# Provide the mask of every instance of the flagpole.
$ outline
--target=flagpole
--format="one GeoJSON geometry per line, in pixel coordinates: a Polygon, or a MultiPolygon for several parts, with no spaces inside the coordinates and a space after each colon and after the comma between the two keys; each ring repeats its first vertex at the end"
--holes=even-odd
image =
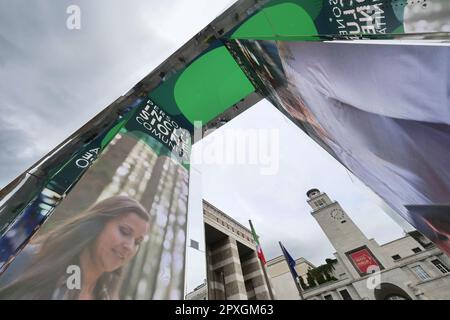
{"type": "Polygon", "coordinates": [[[271,300],[275,300],[274,297],[271,286],[271,283],[267,274],[266,268],[265,265],[263,265],[261,261],[259,261],[264,273],[265,280],[267,284],[268,289],[271,300]]]}
{"type": "MultiPolygon", "coordinates": [[[[297,273],[297,277],[294,280],[295,283],[301,300],[304,300],[303,291],[300,284],[299,277],[300,277],[297,273]]],[[[279,243],[279,244],[282,251],[285,257],[287,260],[285,250],[280,240],[279,243]]],[[[288,265],[289,267],[289,262],[288,265]]]]}
{"type": "MultiPolygon", "coordinates": [[[[265,280],[268,288],[269,294],[271,300],[275,300],[274,297],[272,290],[271,283],[267,274],[267,271],[265,266],[259,258],[258,259],[262,268],[265,280]]],[[[251,221],[250,219],[249,222],[252,232],[255,230],[251,221]]],[[[258,239],[255,239],[255,243],[256,241],[258,239]]],[[[254,233],[255,233],[256,236],[256,230],[254,233]]]]}
{"type": "MultiPolygon", "coordinates": [[[[295,280],[297,286],[297,290],[298,289],[301,300],[304,300],[303,292],[301,291],[303,291],[299,282],[299,278],[298,277],[296,282],[295,280]]],[[[300,275],[299,277],[301,277],[300,275]]]]}

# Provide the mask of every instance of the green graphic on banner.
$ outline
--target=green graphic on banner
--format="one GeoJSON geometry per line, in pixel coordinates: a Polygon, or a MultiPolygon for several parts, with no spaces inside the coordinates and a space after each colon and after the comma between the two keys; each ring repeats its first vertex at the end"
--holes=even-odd
{"type": "Polygon", "coordinates": [[[396,0],[275,0],[269,3],[235,30],[229,38],[234,39],[275,40],[295,41],[304,40],[347,39],[367,38],[385,36],[389,38],[395,35],[437,32],[442,31],[447,23],[447,18],[450,11],[450,5],[447,0],[421,1],[396,0]]]}
{"type": "Polygon", "coordinates": [[[221,42],[218,42],[208,50],[198,57],[184,69],[171,77],[165,81],[148,95],[152,100],[159,105],[164,106],[165,112],[169,115],[174,116],[183,115],[187,120],[178,119],[179,124],[192,131],[193,125],[195,121],[200,121],[204,124],[213,119],[242,99],[254,92],[254,88],[232,56],[221,42]]]}
{"type": "Polygon", "coordinates": [[[178,117],[172,117],[165,112],[162,108],[157,105],[149,98],[147,101],[137,108],[132,118],[128,121],[124,127],[127,131],[134,132],[141,137],[148,135],[154,138],[162,144],[167,150],[166,154],[172,155],[180,164],[187,165],[190,159],[191,139],[191,133],[183,127],[176,119],[178,117]]]}
{"type": "Polygon", "coordinates": [[[65,194],[70,189],[101,153],[109,143],[120,130],[128,120],[132,114],[131,111],[127,116],[119,121],[114,127],[100,135],[87,145],[80,150],[79,152],[60,168],[57,171],[49,182],[49,188],[60,194],[65,194]]]}
{"type": "Polygon", "coordinates": [[[232,39],[275,39],[279,40],[284,39],[286,40],[300,36],[306,36],[317,35],[318,31],[314,23],[313,17],[320,10],[322,0],[318,1],[305,1],[306,5],[300,4],[296,1],[277,0],[270,3],[238,28],[231,36],[232,39]]]}

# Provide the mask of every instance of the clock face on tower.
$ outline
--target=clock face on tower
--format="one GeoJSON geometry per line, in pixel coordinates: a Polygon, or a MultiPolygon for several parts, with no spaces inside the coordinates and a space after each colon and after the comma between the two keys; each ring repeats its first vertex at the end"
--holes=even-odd
{"type": "Polygon", "coordinates": [[[333,209],[330,213],[331,217],[336,220],[340,220],[344,219],[344,214],[343,210],[339,209],[333,209]]]}

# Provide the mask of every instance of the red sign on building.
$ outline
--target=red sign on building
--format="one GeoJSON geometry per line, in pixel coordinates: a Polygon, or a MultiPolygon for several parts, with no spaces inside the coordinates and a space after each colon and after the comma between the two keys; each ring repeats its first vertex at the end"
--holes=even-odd
{"type": "Polygon", "coordinates": [[[370,266],[375,266],[380,267],[379,263],[368,249],[362,249],[357,251],[350,254],[349,255],[353,262],[353,263],[360,273],[364,274],[369,273],[367,270],[370,266]]]}

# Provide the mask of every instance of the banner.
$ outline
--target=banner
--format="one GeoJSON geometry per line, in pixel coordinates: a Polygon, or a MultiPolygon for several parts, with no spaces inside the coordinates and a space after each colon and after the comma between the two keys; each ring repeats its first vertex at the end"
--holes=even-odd
{"type": "Polygon", "coordinates": [[[383,268],[378,262],[369,249],[365,248],[358,250],[347,254],[354,267],[355,267],[359,274],[363,276],[364,275],[372,273],[368,269],[371,267],[378,267],[379,269],[383,269],[383,268]]]}
{"type": "Polygon", "coordinates": [[[230,39],[277,40],[290,41],[315,40],[380,39],[404,38],[423,39],[442,39],[448,36],[450,29],[450,3],[446,0],[425,0],[421,1],[403,0],[272,0],[265,5],[240,26],[236,27],[230,35],[230,39]]]}
{"type": "MultiPolygon", "coordinates": [[[[221,41],[214,41],[189,63],[167,75],[161,71],[155,88],[149,93],[140,84],[130,91],[137,99],[118,118],[113,128],[101,133],[95,131],[85,144],[68,161],[45,172],[42,184],[27,201],[21,201],[20,206],[5,214],[4,232],[0,236],[0,299],[179,299],[183,297],[186,242],[187,201],[189,185],[189,160],[195,125],[199,129],[253,92],[254,88],[221,41]],[[83,283],[85,273],[90,274],[94,263],[98,276],[95,283],[83,283]],[[123,239],[133,237],[136,244],[129,250],[121,249],[128,246],[123,239]],[[110,222],[119,234],[106,233],[110,222]],[[131,225],[122,233],[121,222],[131,225]]],[[[101,124],[110,127],[109,123],[101,124]]]]}
{"type": "Polygon", "coordinates": [[[418,45],[328,43],[320,42],[247,41],[242,39],[228,44],[256,86],[269,97],[270,101],[326,150],[383,199],[405,219],[449,254],[450,212],[443,210],[436,211],[432,218],[422,223],[424,210],[407,210],[412,207],[441,204],[449,206],[450,202],[450,168],[447,163],[450,158],[450,114],[448,90],[450,83],[450,70],[447,65],[450,58],[450,46],[418,45]]]}
{"type": "Polygon", "coordinates": [[[9,266],[0,277],[0,299],[182,299],[184,292],[184,263],[186,239],[187,204],[189,180],[190,132],[184,129],[151,100],[147,99],[132,112],[132,116],[123,121],[116,127],[110,143],[103,149],[98,137],[60,170],[60,175],[56,175],[1,240],[1,246],[4,268],[9,261],[9,266]],[[73,181],[83,170],[87,170],[67,195],[56,192],[62,190],[64,182],[73,181]],[[31,241],[25,238],[32,233],[31,241]],[[28,242],[23,249],[19,246],[28,242]]]}

